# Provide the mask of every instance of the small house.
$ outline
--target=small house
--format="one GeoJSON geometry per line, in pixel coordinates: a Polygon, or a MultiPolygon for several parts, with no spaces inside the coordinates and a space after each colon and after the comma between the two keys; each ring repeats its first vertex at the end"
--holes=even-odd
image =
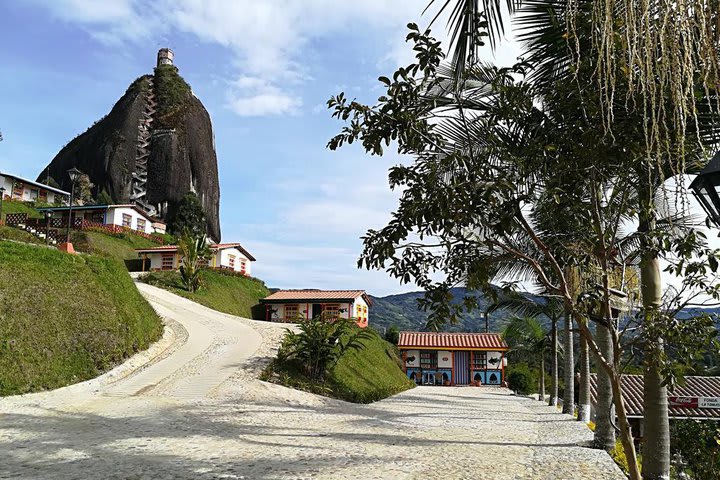
{"type": "MultiPolygon", "coordinates": [[[[225,269],[249,276],[251,275],[251,262],[257,260],[238,243],[227,243],[223,244],[213,244],[209,245],[211,256],[206,266],[216,269],[225,269]]],[[[179,247],[176,245],[163,246],[143,249],[136,249],[139,258],[143,259],[143,271],[170,270],[174,270],[180,268],[181,262],[179,247]]]]}
{"type": "Polygon", "coordinates": [[[303,290],[279,290],[259,302],[266,307],[266,321],[281,322],[296,322],[301,319],[314,318],[321,315],[331,318],[339,318],[356,319],[358,326],[365,328],[368,324],[368,311],[373,302],[364,290],[322,290],[307,289],[303,290]]]}
{"type": "Polygon", "coordinates": [[[23,201],[29,201],[53,204],[68,203],[70,193],[54,187],[7,173],[0,172],[0,188],[4,188],[3,199],[23,201]]]}
{"type": "MultiPolygon", "coordinates": [[[[119,205],[92,205],[72,206],[72,212],[73,226],[79,228],[83,226],[114,226],[120,229],[129,229],[148,235],[158,232],[157,221],[135,205],[129,204],[119,205]]],[[[39,208],[39,212],[51,215],[53,224],[57,226],[66,225],[70,211],[70,206],[59,207],[39,208]]],[[[164,232],[164,225],[162,231],[164,232]]]]}
{"type": "Polygon", "coordinates": [[[508,346],[499,334],[491,333],[413,332],[400,332],[398,346],[402,356],[403,368],[409,378],[418,384],[427,385],[503,385],[505,381],[506,354],[508,346]]]}
{"type": "MultiPolygon", "coordinates": [[[[671,421],[675,419],[689,419],[720,422],[720,376],[684,376],[685,384],[676,386],[673,392],[668,394],[668,414],[671,421]]],[[[628,418],[634,438],[638,441],[642,439],[644,432],[643,420],[644,416],[644,403],[643,398],[644,380],[642,375],[633,375],[627,374],[621,376],[621,388],[628,418]]],[[[595,418],[597,401],[597,374],[591,374],[590,378],[591,400],[591,418],[595,418]]]]}

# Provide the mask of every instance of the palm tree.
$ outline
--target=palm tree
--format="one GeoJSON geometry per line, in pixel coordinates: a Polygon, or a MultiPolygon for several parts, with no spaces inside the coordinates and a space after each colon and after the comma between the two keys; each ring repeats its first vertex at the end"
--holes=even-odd
{"type": "Polygon", "coordinates": [[[550,338],[540,322],[534,317],[520,317],[514,316],[502,332],[503,337],[508,344],[511,352],[524,353],[536,358],[538,362],[540,374],[539,385],[539,401],[545,401],[545,359],[546,353],[550,345],[550,338]]]}
{"type": "Polygon", "coordinates": [[[202,282],[201,272],[202,266],[209,256],[209,250],[207,246],[205,236],[194,236],[189,229],[185,228],[182,236],[178,242],[179,251],[181,259],[180,273],[183,284],[189,292],[194,293],[199,289],[202,282]]]}
{"type": "MultiPolygon", "coordinates": [[[[442,9],[453,7],[448,26],[452,36],[452,59],[459,79],[482,43],[477,23],[482,13],[488,24],[492,44],[501,38],[503,29],[502,16],[497,13],[505,5],[510,12],[523,8],[526,15],[516,20],[523,29],[520,39],[528,43],[526,59],[535,67],[530,76],[549,89],[553,88],[556,77],[570,71],[568,67],[586,60],[594,64],[591,82],[599,81],[608,92],[601,101],[605,126],[616,132],[623,132],[623,122],[613,115],[617,108],[611,102],[619,97],[634,98],[629,102],[618,102],[626,107],[630,104],[643,105],[644,111],[633,113],[627,125],[645,125],[639,149],[628,148],[630,168],[636,168],[639,221],[639,230],[645,239],[640,259],[640,272],[645,326],[651,327],[656,323],[662,295],[658,252],[651,244],[658,227],[653,200],[667,172],[687,172],[686,149],[686,128],[695,128],[700,132],[706,132],[706,126],[687,119],[707,120],[698,114],[697,99],[693,97],[699,91],[712,91],[718,77],[719,54],[718,2],[698,3],[689,9],[676,9],[672,2],[650,2],[646,11],[639,13],[622,2],[611,0],[584,3],[595,7],[581,12],[582,2],[574,2],[571,10],[567,0],[445,0],[442,9]],[[629,58],[633,64],[620,68],[615,62],[629,58]],[[678,25],[669,38],[664,25],[678,25]],[[615,37],[628,40],[627,44],[614,41],[615,37]],[[670,120],[662,112],[674,112],[670,120]],[[669,106],[655,99],[668,99],[669,106]],[[584,37],[578,29],[586,28],[584,37]],[[582,15],[588,18],[582,26],[582,15]],[[615,89],[626,89],[625,95],[615,89]],[[691,72],[685,77],[679,72],[691,72]]],[[[645,431],[643,477],[649,480],[669,478],[670,457],[667,392],[660,369],[651,359],[663,356],[663,339],[658,337],[646,340],[644,377],[645,431]]],[[[708,109],[717,114],[718,106],[710,100],[708,109]]]]}
{"type": "Polygon", "coordinates": [[[550,320],[551,324],[551,328],[549,336],[550,342],[549,348],[551,356],[551,367],[550,390],[548,404],[556,407],[558,403],[558,351],[559,349],[557,331],[557,326],[559,319],[564,315],[564,307],[561,301],[556,297],[548,296],[538,301],[528,296],[518,292],[513,292],[505,298],[494,303],[487,309],[487,314],[499,310],[510,310],[516,315],[522,317],[530,317],[537,318],[543,316],[550,320]]]}

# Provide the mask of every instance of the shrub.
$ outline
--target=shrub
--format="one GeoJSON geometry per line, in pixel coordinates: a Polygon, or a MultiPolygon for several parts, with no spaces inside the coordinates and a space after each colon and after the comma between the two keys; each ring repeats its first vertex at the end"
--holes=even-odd
{"type": "Polygon", "coordinates": [[[397,345],[399,341],[399,329],[396,325],[392,325],[386,331],[384,336],[385,340],[394,345],[397,345]]]}
{"type": "Polygon", "coordinates": [[[537,382],[537,376],[533,370],[525,363],[520,363],[508,368],[507,379],[508,377],[508,387],[515,392],[522,395],[528,395],[536,390],[537,382]]]}
{"type": "Polygon", "coordinates": [[[716,478],[720,471],[720,426],[717,422],[692,420],[674,420],[671,424],[671,449],[675,459],[675,468],[680,472],[684,473],[693,479],[705,479],[716,478]]]}
{"type": "Polygon", "coordinates": [[[370,333],[356,327],[353,321],[348,319],[330,319],[323,315],[299,323],[299,334],[288,330],[279,351],[277,358],[279,363],[284,364],[291,363],[300,368],[307,377],[312,380],[322,380],[327,373],[331,372],[343,354],[349,350],[359,350],[363,348],[362,340],[369,337],[370,333]]]}

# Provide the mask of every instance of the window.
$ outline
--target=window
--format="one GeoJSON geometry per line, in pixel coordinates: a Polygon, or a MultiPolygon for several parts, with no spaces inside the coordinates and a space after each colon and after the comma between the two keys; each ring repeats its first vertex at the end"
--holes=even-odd
{"type": "Polygon", "coordinates": [[[33,201],[37,201],[37,200],[39,196],[39,191],[36,189],[31,189],[30,192],[30,200],[33,201]]]}
{"type": "Polygon", "coordinates": [[[228,255],[228,264],[231,269],[234,269],[235,267],[235,262],[236,256],[234,255],[228,255]]]}
{"type": "Polygon", "coordinates": [[[299,305],[297,304],[288,304],[286,305],[285,306],[285,315],[284,315],[286,320],[293,320],[299,317],[299,305]]]}
{"type": "Polygon", "coordinates": [[[340,308],[339,304],[325,304],[323,310],[325,314],[328,318],[339,318],[340,316],[340,311],[339,313],[340,308]]]}
{"type": "Polygon", "coordinates": [[[173,254],[163,254],[162,257],[162,269],[165,270],[170,270],[174,269],[174,261],[175,255],[173,254]]]}
{"type": "Polygon", "coordinates": [[[40,190],[39,193],[39,200],[42,202],[48,202],[48,192],[44,190],[40,190]]]}
{"type": "Polygon", "coordinates": [[[132,219],[131,215],[127,214],[122,214],[122,226],[124,227],[131,228],[132,223],[132,219]]]}
{"type": "Polygon", "coordinates": [[[247,267],[247,260],[245,259],[240,259],[240,272],[244,274],[247,272],[246,265],[247,267]]]}
{"type": "Polygon", "coordinates": [[[473,359],[473,366],[472,364],[473,369],[487,369],[487,356],[486,352],[474,352],[473,359]]]}
{"type": "Polygon", "coordinates": [[[436,351],[426,351],[420,353],[420,367],[424,369],[432,369],[437,367],[437,360],[438,356],[436,351]]]}
{"type": "Polygon", "coordinates": [[[144,232],[146,228],[146,221],[143,219],[138,218],[137,221],[137,230],[140,231],[144,232]]]}

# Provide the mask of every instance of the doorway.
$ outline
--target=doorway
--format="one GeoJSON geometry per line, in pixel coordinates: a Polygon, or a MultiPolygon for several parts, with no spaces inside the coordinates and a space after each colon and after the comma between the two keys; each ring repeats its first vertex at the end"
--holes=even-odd
{"type": "Polygon", "coordinates": [[[454,354],[455,376],[456,376],[455,383],[458,385],[467,385],[470,383],[469,378],[469,352],[465,351],[455,351],[454,354]]]}
{"type": "Polygon", "coordinates": [[[315,318],[320,316],[322,313],[322,304],[313,304],[312,307],[312,317],[310,318],[315,318]]]}

